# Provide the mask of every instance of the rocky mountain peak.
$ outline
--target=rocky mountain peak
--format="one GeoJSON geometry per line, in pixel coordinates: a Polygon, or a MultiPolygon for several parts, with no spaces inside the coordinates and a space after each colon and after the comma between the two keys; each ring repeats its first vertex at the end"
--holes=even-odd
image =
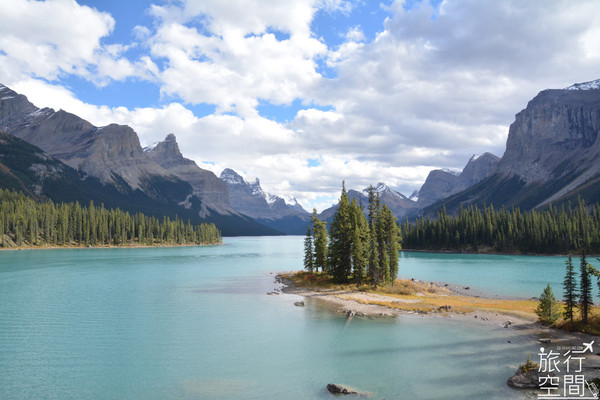
{"type": "Polygon", "coordinates": [[[177,142],[174,134],[171,133],[166,136],[165,140],[161,142],[157,142],[151,145],[144,148],[144,152],[148,154],[157,161],[163,161],[158,163],[160,164],[165,163],[182,162],[182,160],[191,161],[184,158],[180,151],[179,146],[177,142]]]}
{"type": "Polygon", "coordinates": [[[411,195],[411,199],[417,199],[420,207],[423,207],[433,203],[438,200],[462,191],[478,183],[484,179],[494,171],[501,158],[487,152],[481,155],[473,155],[469,160],[463,170],[445,168],[431,171],[417,195],[411,195]]]}
{"type": "Polygon", "coordinates": [[[226,182],[227,184],[232,185],[242,185],[246,183],[241,175],[240,175],[235,171],[233,169],[227,168],[222,171],[220,175],[220,179],[226,182]]]}
{"type": "Polygon", "coordinates": [[[220,211],[230,212],[229,205],[229,195],[227,185],[222,181],[212,172],[201,168],[192,160],[183,157],[174,134],[170,133],[165,137],[164,141],[155,143],[144,148],[144,152],[155,162],[168,172],[187,182],[192,186],[193,194],[200,198],[203,202],[220,211]]]}

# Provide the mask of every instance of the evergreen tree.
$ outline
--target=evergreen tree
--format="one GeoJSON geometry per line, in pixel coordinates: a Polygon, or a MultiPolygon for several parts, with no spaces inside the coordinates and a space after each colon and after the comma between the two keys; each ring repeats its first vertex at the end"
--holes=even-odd
{"type": "Polygon", "coordinates": [[[304,268],[311,273],[313,272],[314,268],[314,251],[313,247],[312,234],[310,226],[309,225],[304,241],[304,268]]]}
{"type": "Polygon", "coordinates": [[[588,320],[588,316],[590,308],[593,304],[591,289],[591,282],[590,275],[588,269],[588,264],[586,260],[585,252],[583,250],[580,259],[580,306],[583,324],[587,324],[588,320]]]}
{"type": "Polygon", "coordinates": [[[540,302],[535,312],[538,316],[540,322],[548,323],[552,324],[558,319],[560,315],[560,311],[559,306],[553,293],[550,285],[548,284],[544,290],[540,297],[540,302]]]}
{"type": "Polygon", "coordinates": [[[368,223],[361,206],[356,203],[356,199],[354,199],[351,204],[352,228],[352,252],[353,278],[358,287],[361,285],[366,274],[366,265],[368,261],[368,244],[370,235],[369,234],[368,223]]]}
{"type": "Polygon", "coordinates": [[[377,222],[380,209],[380,203],[378,200],[378,194],[376,197],[372,184],[369,188],[369,204],[368,208],[369,212],[368,220],[369,226],[369,235],[368,254],[369,260],[367,273],[373,285],[377,287],[380,281],[380,262],[378,242],[379,243],[377,232],[377,222]]]}
{"type": "Polygon", "coordinates": [[[565,321],[569,321],[572,326],[573,324],[573,313],[574,309],[577,305],[577,279],[572,262],[572,258],[569,253],[568,260],[565,262],[566,266],[566,270],[565,277],[563,283],[564,297],[565,305],[565,309],[563,314],[563,318],[565,321]]]}
{"type": "MultiPolygon", "coordinates": [[[[54,204],[50,201],[40,202],[16,192],[0,189],[0,223],[1,227],[0,246],[7,246],[11,241],[19,245],[39,246],[50,245],[119,245],[133,243],[153,245],[152,239],[146,242],[142,239],[145,235],[135,232],[137,226],[149,226],[154,219],[139,213],[133,216],[120,210],[106,210],[103,205],[96,207],[92,201],[86,209],[75,203],[54,204]]],[[[173,237],[166,244],[213,244],[222,242],[220,233],[214,224],[201,224],[194,228],[189,223],[185,224],[176,217],[175,222],[165,218],[163,224],[173,227],[173,237]],[[195,229],[203,233],[201,235],[192,235],[195,229]]]]}
{"type": "Polygon", "coordinates": [[[387,282],[393,284],[398,276],[399,256],[399,231],[396,219],[386,204],[382,207],[385,229],[385,240],[388,260],[387,264],[389,269],[388,278],[387,282]]]}
{"type": "Polygon", "coordinates": [[[314,209],[312,217],[313,233],[314,259],[314,266],[317,273],[320,267],[322,272],[326,271],[327,267],[328,236],[327,230],[326,223],[322,221],[318,218],[316,209],[314,209]]]}
{"type": "Polygon", "coordinates": [[[329,267],[335,281],[342,283],[347,282],[352,269],[352,238],[353,240],[352,214],[350,204],[345,187],[344,182],[342,185],[342,192],[337,210],[330,225],[328,258],[329,260],[329,267]]]}

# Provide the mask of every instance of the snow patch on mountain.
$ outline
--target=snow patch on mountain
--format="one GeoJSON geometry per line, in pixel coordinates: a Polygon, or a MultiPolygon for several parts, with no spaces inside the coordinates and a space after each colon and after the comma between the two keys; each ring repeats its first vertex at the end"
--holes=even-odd
{"type": "Polygon", "coordinates": [[[448,173],[449,173],[455,176],[460,176],[462,172],[462,170],[454,168],[443,168],[442,171],[448,173]]]}
{"type": "Polygon", "coordinates": [[[597,79],[597,80],[586,82],[581,83],[577,83],[566,88],[564,89],[567,90],[595,90],[600,89],[600,79],[597,79]]]}
{"type": "Polygon", "coordinates": [[[143,148],[143,151],[147,153],[153,151],[159,143],[160,142],[155,142],[143,148]]]}

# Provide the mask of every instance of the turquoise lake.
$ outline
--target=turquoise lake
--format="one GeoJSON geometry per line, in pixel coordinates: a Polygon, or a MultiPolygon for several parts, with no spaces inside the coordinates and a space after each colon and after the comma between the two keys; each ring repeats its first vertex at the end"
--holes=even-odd
{"type": "MultiPolygon", "coordinates": [[[[276,287],[274,273],[302,268],[302,237],[265,237],[257,238],[225,238],[225,246],[174,248],[37,250],[0,252],[0,399],[333,399],[325,388],[328,382],[343,383],[372,393],[372,399],[521,399],[525,396],[504,384],[529,353],[536,354],[536,345],[515,331],[490,324],[460,322],[449,318],[414,316],[375,320],[355,318],[348,324],[344,316],[315,301],[308,301],[306,307],[295,307],[293,303],[302,299],[293,295],[266,296],[276,287]]],[[[493,293],[521,297],[538,296],[549,281],[558,293],[564,270],[564,258],[400,253],[400,275],[424,280],[453,282],[493,293]]]]}

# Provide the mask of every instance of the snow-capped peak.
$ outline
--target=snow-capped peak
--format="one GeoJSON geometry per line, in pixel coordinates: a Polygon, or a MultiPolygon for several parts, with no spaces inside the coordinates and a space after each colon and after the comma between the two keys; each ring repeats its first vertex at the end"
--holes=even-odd
{"type": "Polygon", "coordinates": [[[452,168],[443,168],[442,171],[448,173],[452,174],[453,175],[458,176],[460,175],[462,171],[458,169],[452,168]]]}
{"type": "MultiPolygon", "coordinates": [[[[384,194],[389,196],[402,197],[402,195],[388,187],[385,183],[381,182],[378,182],[373,188],[374,192],[379,194],[381,198],[384,194]]],[[[369,187],[363,189],[362,193],[366,196],[368,196],[369,191],[369,187]]]]}
{"type": "Polygon", "coordinates": [[[229,184],[245,184],[244,180],[238,173],[233,170],[229,168],[225,168],[220,175],[220,179],[229,184]]]}
{"type": "Polygon", "coordinates": [[[597,80],[586,82],[581,83],[577,83],[566,88],[564,89],[567,90],[595,90],[600,89],[600,79],[597,79],[597,80]]]}

